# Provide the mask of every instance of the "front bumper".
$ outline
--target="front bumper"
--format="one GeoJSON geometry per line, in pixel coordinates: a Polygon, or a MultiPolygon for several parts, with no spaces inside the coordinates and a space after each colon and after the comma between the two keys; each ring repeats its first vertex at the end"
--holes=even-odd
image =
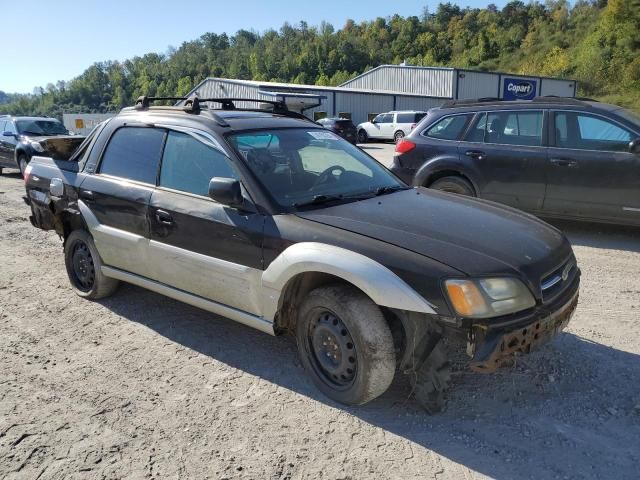
{"type": "Polygon", "coordinates": [[[550,340],[567,326],[577,306],[579,293],[577,288],[569,300],[553,312],[539,318],[533,319],[530,323],[509,329],[501,328],[476,330],[469,345],[473,353],[473,357],[469,365],[473,371],[481,373],[489,373],[510,362],[515,353],[527,353],[539,347],[550,340]]]}

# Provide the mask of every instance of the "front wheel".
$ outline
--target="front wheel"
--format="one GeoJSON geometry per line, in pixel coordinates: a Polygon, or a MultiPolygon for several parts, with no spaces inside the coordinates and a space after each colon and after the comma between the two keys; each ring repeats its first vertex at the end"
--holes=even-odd
{"type": "Polygon", "coordinates": [[[394,135],[394,140],[396,144],[400,143],[404,138],[405,136],[403,131],[397,131],[394,135]]]}
{"type": "Polygon", "coordinates": [[[357,135],[358,139],[358,143],[367,143],[368,139],[368,136],[365,130],[360,130],[357,135]]]}
{"type": "Polygon", "coordinates": [[[106,276],[101,271],[102,262],[90,234],[83,230],[75,230],[70,234],[65,243],[65,265],[73,290],[81,297],[95,300],[112,295],[118,287],[119,281],[106,276]]]}
{"type": "Polygon", "coordinates": [[[21,174],[24,178],[25,172],[28,164],[26,156],[22,153],[18,158],[18,164],[21,174]]]}
{"type": "Polygon", "coordinates": [[[360,405],[368,402],[384,393],[394,378],[396,362],[394,344],[390,329],[380,309],[363,293],[354,287],[346,285],[333,285],[312,290],[300,306],[296,332],[299,353],[303,366],[317,387],[328,397],[338,402],[349,405],[360,405]]]}

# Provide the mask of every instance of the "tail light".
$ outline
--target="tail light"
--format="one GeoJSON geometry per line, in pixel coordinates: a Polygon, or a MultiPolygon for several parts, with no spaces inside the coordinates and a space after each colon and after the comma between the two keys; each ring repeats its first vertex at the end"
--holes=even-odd
{"type": "Polygon", "coordinates": [[[416,127],[417,123],[416,125],[415,123],[411,125],[410,129],[412,130],[416,127]]]}
{"type": "Polygon", "coordinates": [[[30,175],[32,170],[32,166],[31,165],[27,165],[24,172],[24,179],[25,185],[27,185],[29,180],[30,175]]]}
{"type": "Polygon", "coordinates": [[[395,152],[399,154],[404,154],[409,152],[416,148],[416,144],[410,140],[404,139],[397,143],[395,148],[395,152]]]}

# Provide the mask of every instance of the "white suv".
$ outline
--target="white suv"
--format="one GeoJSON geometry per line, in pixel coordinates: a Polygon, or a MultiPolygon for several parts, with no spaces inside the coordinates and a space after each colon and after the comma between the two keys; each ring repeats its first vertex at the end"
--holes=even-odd
{"type": "Polygon", "coordinates": [[[397,143],[401,141],[405,136],[409,134],[419,121],[425,116],[427,112],[421,111],[391,111],[393,112],[383,113],[378,115],[369,122],[362,123],[357,126],[358,138],[358,143],[366,143],[369,139],[388,140],[393,140],[397,143]]]}

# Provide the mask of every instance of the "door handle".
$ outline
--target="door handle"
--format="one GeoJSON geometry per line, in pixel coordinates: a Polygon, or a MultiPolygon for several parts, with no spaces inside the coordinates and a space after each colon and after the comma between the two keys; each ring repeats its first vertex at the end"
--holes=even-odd
{"type": "Polygon", "coordinates": [[[578,167],[578,162],[573,160],[561,158],[551,158],[550,161],[553,165],[564,167],[574,168],[578,167]]]}
{"type": "Polygon", "coordinates": [[[169,226],[173,225],[173,219],[171,215],[167,212],[159,209],[155,211],[155,217],[158,222],[164,225],[169,226]]]}
{"type": "Polygon", "coordinates": [[[465,155],[471,158],[475,158],[476,159],[481,160],[484,158],[485,154],[484,152],[475,150],[470,150],[465,152],[465,155]]]}
{"type": "Polygon", "coordinates": [[[95,196],[93,192],[94,191],[85,190],[81,190],[79,194],[79,197],[89,203],[95,201],[95,196]]]}

